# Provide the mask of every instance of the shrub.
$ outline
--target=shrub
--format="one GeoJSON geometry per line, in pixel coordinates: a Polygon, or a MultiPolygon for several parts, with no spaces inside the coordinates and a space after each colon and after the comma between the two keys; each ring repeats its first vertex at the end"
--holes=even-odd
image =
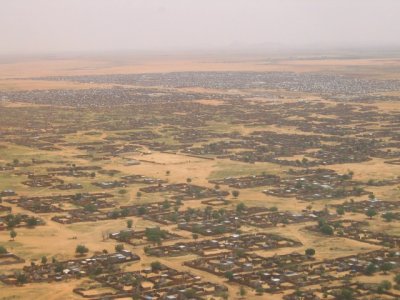
{"type": "Polygon", "coordinates": [[[162,264],[160,262],[156,261],[154,262],[152,262],[150,266],[151,266],[152,271],[155,272],[160,271],[162,268],[162,264]]]}
{"type": "Polygon", "coordinates": [[[309,248],[305,250],[305,254],[308,256],[314,256],[316,252],[315,249],[311,248],[309,248]]]}
{"type": "Polygon", "coordinates": [[[116,252],[119,252],[123,250],[124,249],[124,245],[122,244],[117,244],[115,247],[116,252]]]}
{"type": "Polygon", "coordinates": [[[345,213],[345,211],[343,207],[342,206],[338,206],[340,207],[337,207],[336,211],[338,215],[344,215],[345,213]]]}
{"type": "Polygon", "coordinates": [[[323,234],[328,235],[333,235],[334,233],[334,231],[332,227],[326,224],[325,224],[321,226],[320,230],[323,234]]]}
{"type": "Polygon", "coordinates": [[[76,248],[75,252],[80,255],[83,255],[89,252],[89,250],[86,246],[82,245],[78,245],[76,248]]]}
{"type": "Polygon", "coordinates": [[[239,196],[240,192],[236,190],[233,190],[232,192],[232,196],[236,198],[239,196]]]}
{"type": "Polygon", "coordinates": [[[377,268],[375,264],[371,263],[366,267],[365,272],[365,274],[371,276],[369,275],[373,275],[377,270],[377,268]]]}

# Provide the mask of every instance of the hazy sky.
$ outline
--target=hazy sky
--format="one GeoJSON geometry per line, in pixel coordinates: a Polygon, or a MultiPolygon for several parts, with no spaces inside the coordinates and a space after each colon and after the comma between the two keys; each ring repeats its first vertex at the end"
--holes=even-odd
{"type": "Polygon", "coordinates": [[[162,51],[176,49],[182,50],[199,49],[275,47],[279,45],[286,47],[339,47],[343,48],[357,46],[400,46],[400,0],[0,0],[0,54],[37,53],[73,51],[146,50],[162,51]]]}

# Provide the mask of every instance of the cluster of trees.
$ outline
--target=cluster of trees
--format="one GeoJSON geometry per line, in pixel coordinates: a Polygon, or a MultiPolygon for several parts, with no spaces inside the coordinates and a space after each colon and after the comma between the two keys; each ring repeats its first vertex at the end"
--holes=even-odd
{"type": "MultiPolygon", "coordinates": [[[[385,221],[389,222],[393,221],[397,217],[395,213],[391,212],[387,212],[382,214],[382,218],[386,220],[385,221]]],[[[372,208],[369,208],[365,213],[366,216],[371,219],[378,214],[377,210],[372,208]]],[[[342,206],[338,206],[340,207],[337,207],[336,211],[338,215],[343,215],[345,214],[345,210],[342,206]]]]}
{"type": "Polygon", "coordinates": [[[379,294],[384,293],[384,292],[389,290],[392,289],[392,284],[391,282],[387,280],[382,280],[384,281],[381,281],[377,288],[377,291],[379,294]]]}
{"type": "MultiPolygon", "coordinates": [[[[221,225],[214,226],[212,229],[213,234],[223,234],[227,232],[228,230],[229,229],[225,226],[221,224],[221,225]]],[[[204,229],[201,225],[195,224],[191,227],[191,231],[196,234],[202,234],[204,233],[204,229]]]]}
{"type": "Polygon", "coordinates": [[[385,212],[387,213],[384,213],[383,212],[382,217],[385,221],[390,222],[396,219],[397,217],[398,219],[398,215],[392,212],[385,212]]]}
{"type": "MultiPolygon", "coordinates": [[[[155,244],[161,244],[163,240],[167,238],[168,232],[165,230],[161,230],[160,227],[155,227],[153,228],[146,228],[145,231],[145,236],[147,240],[155,244]]],[[[131,232],[122,230],[119,234],[119,240],[126,242],[130,240],[131,236],[131,232]]],[[[132,224],[128,221],[132,221],[130,220],[127,221],[128,228],[132,228],[132,224]]]]}
{"type": "Polygon", "coordinates": [[[125,208],[121,210],[115,210],[110,213],[110,217],[114,219],[116,219],[120,217],[126,217],[130,214],[129,213],[128,209],[125,208]]]}
{"type": "MultiPolygon", "coordinates": [[[[220,221],[224,220],[224,216],[226,215],[226,210],[222,208],[217,210],[214,210],[211,206],[207,206],[204,210],[204,214],[206,219],[213,219],[220,220],[220,221]]],[[[191,218],[199,216],[202,212],[201,209],[194,209],[189,207],[188,209],[183,216],[186,222],[190,222],[191,218]]],[[[177,213],[176,216],[176,220],[177,220],[179,216],[177,213]]]]}
{"type": "MultiPolygon", "coordinates": [[[[22,223],[22,216],[19,214],[13,215],[15,214],[9,214],[3,217],[4,224],[5,223],[6,224],[8,228],[13,228],[22,223]]],[[[38,225],[39,222],[37,218],[33,216],[29,217],[25,220],[25,221],[28,227],[33,227],[37,225],[38,225]]]]}
{"type": "MultiPolygon", "coordinates": [[[[369,208],[365,213],[365,215],[371,219],[375,216],[377,215],[377,211],[375,209],[371,208],[369,208]]],[[[345,214],[345,210],[344,207],[340,206],[339,205],[336,209],[336,213],[341,216],[345,214]]]]}
{"type": "MultiPolygon", "coordinates": [[[[334,293],[334,295],[335,299],[340,300],[349,300],[358,299],[353,289],[349,288],[343,288],[338,290],[334,293]]],[[[392,282],[388,280],[382,280],[378,285],[377,283],[376,287],[372,287],[373,291],[379,294],[381,294],[392,289],[392,282]]],[[[399,288],[397,287],[400,286],[400,274],[397,274],[393,279],[396,284],[395,288],[399,288]]],[[[327,297],[327,294],[324,294],[324,297],[327,297]]]]}
{"type": "Polygon", "coordinates": [[[332,226],[328,225],[326,220],[324,219],[320,219],[318,222],[318,227],[320,232],[326,235],[332,235],[334,234],[334,230],[332,226]]]}
{"type": "Polygon", "coordinates": [[[147,210],[145,206],[140,206],[137,211],[138,215],[141,216],[146,214],[147,212],[147,210]]]}
{"type": "Polygon", "coordinates": [[[364,272],[366,275],[370,276],[379,271],[381,271],[386,275],[388,271],[392,270],[394,267],[391,263],[387,262],[380,266],[380,268],[378,268],[378,266],[372,263],[368,264],[364,272]]]}
{"type": "MultiPolygon", "coordinates": [[[[398,218],[399,218],[397,213],[391,212],[386,212],[381,215],[381,216],[385,221],[390,222],[398,218]]],[[[378,211],[377,210],[373,208],[370,208],[365,211],[365,215],[369,218],[371,219],[375,216],[378,215],[378,211]]],[[[338,206],[336,209],[336,213],[339,215],[344,215],[346,211],[343,206],[338,206]]],[[[372,193],[368,196],[373,199],[375,199],[375,197],[372,193]]],[[[354,203],[354,199],[351,199],[351,203],[354,203]]]]}
{"type": "Polygon", "coordinates": [[[127,242],[129,241],[131,237],[131,233],[128,231],[126,231],[122,230],[121,232],[120,230],[119,236],[119,240],[124,241],[122,242],[127,242]]]}
{"type": "Polygon", "coordinates": [[[168,231],[160,229],[160,227],[156,227],[154,228],[146,228],[145,231],[145,235],[148,241],[152,242],[153,243],[161,244],[163,242],[161,241],[167,238],[168,231]]]}
{"type": "Polygon", "coordinates": [[[93,212],[97,211],[97,209],[96,205],[92,204],[87,204],[89,205],[84,206],[84,210],[89,212],[93,212]]]}

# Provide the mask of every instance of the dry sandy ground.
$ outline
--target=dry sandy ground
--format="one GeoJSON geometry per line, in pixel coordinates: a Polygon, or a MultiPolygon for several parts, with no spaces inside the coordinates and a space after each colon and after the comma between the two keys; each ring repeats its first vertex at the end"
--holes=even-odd
{"type": "Polygon", "coordinates": [[[21,62],[0,62],[0,79],[11,78],[26,78],[44,76],[77,75],[116,74],[139,73],[179,72],[186,71],[281,71],[304,72],[333,71],[341,67],[379,67],[383,66],[396,67],[400,67],[400,60],[396,59],[343,59],[325,60],[321,59],[307,60],[277,60],[271,61],[265,58],[251,59],[244,57],[235,57],[231,58],[227,57],[223,60],[217,57],[178,58],[172,56],[163,58],[149,57],[112,57],[93,59],[64,59],[60,58],[44,59],[27,59],[21,62]]]}
{"type": "Polygon", "coordinates": [[[69,58],[26,59],[20,62],[0,60],[0,90],[39,89],[55,89],[60,88],[77,89],[107,87],[107,85],[91,84],[83,84],[67,82],[36,81],[28,79],[34,77],[88,75],[146,73],[178,72],[191,71],[248,71],[287,72],[339,72],[361,76],[365,76],[389,79],[399,79],[400,60],[388,58],[384,59],[316,59],[269,60],[264,58],[250,59],[246,57],[226,57],[222,60],[218,57],[177,58],[172,56],[160,58],[154,57],[128,57],[104,57],[95,59],[69,58]],[[392,68],[393,72],[387,70],[381,66],[392,68]]]}

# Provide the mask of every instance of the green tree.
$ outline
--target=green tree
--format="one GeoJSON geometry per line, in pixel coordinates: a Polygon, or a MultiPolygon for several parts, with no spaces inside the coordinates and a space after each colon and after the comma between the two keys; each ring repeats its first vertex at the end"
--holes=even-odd
{"type": "Polygon", "coordinates": [[[382,218],[385,219],[386,222],[390,222],[395,218],[395,214],[392,212],[387,212],[383,214],[382,213],[382,218]]]}
{"type": "Polygon", "coordinates": [[[141,205],[138,209],[138,215],[141,215],[139,216],[146,214],[147,212],[147,211],[146,207],[142,206],[141,205]]]}
{"type": "Polygon", "coordinates": [[[10,231],[10,236],[13,241],[14,241],[17,236],[17,232],[13,230],[10,231]]]}
{"type": "Polygon", "coordinates": [[[0,246],[0,254],[4,254],[8,253],[7,249],[3,246],[0,246]]]}
{"type": "Polygon", "coordinates": [[[120,212],[119,210],[115,210],[110,213],[110,217],[113,219],[118,219],[116,218],[120,217],[120,212]]]}
{"type": "Polygon", "coordinates": [[[320,230],[323,234],[328,235],[333,235],[334,233],[334,231],[332,227],[327,224],[325,224],[321,226],[320,230]]]}
{"type": "Polygon", "coordinates": [[[118,240],[120,241],[127,242],[129,241],[131,237],[131,233],[129,231],[123,230],[119,232],[118,236],[118,240]]]}
{"type": "Polygon", "coordinates": [[[392,284],[391,282],[387,280],[383,280],[379,285],[378,290],[379,288],[383,291],[386,291],[391,289],[392,288],[392,284]]]}
{"type": "Polygon", "coordinates": [[[116,245],[115,246],[115,251],[118,252],[122,252],[120,251],[124,250],[124,245],[122,244],[118,244],[116,245]]]}
{"type": "Polygon", "coordinates": [[[46,256],[42,256],[41,261],[41,262],[43,265],[48,263],[46,262],[48,261],[46,256]]]}
{"type": "Polygon", "coordinates": [[[171,207],[171,203],[166,199],[165,199],[162,205],[163,209],[166,210],[170,208],[171,207]]]}
{"type": "Polygon", "coordinates": [[[6,224],[8,228],[13,228],[17,225],[21,223],[21,219],[22,219],[20,214],[15,214],[17,215],[12,214],[8,214],[8,215],[4,217],[4,221],[6,224]]]}
{"type": "Polygon", "coordinates": [[[86,246],[82,245],[77,245],[75,252],[76,254],[83,255],[89,252],[89,250],[86,246]]]}
{"type": "Polygon", "coordinates": [[[33,217],[29,217],[27,220],[27,223],[28,227],[33,227],[38,225],[38,220],[37,218],[32,216],[33,217]]]}
{"type": "Polygon", "coordinates": [[[244,298],[245,297],[247,293],[246,289],[242,286],[241,285],[239,292],[240,297],[244,298]]]}
{"type": "Polygon", "coordinates": [[[123,208],[125,209],[122,209],[120,213],[122,217],[124,217],[128,216],[129,212],[127,208],[123,208]]]}
{"type": "Polygon", "coordinates": [[[315,249],[311,248],[309,248],[305,250],[305,255],[309,256],[310,257],[314,256],[316,252],[315,249]]]}
{"type": "Polygon", "coordinates": [[[342,206],[338,206],[340,207],[337,207],[336,211],[338,215],[344,215],[345,214],[345,210],[342,206]]]}
{"type": "Polygon", "coordinates": [[[354,299],[353,292],[351,289],[345,288],[343,289],[342,289],[336,294],[335,299],[340,300],[352,300],[354,299]]]}
{"type": "Polygon", "coordinates": [[[21,272],[16,275],[16,279],[18,283],[18,284],[23,285],[21,284],[27,283],[28,279],[26,275],[24,274],[26,273],[21,272]]]}
{"type": "Polygon", "coordinates": [[[237,198],[240,194],[240,192],[236,190],[233,190],[232,192],[232,196],[235,198],[237,198]]]}
{"type": "Polygon", "coordinates": [[[400,285],[400,272],[398,275],[397,273],[393,279],[399,287],[400,285]]]}
{"type": "MultiPolygon", "coordinates": [[[[353,192],[354,190],[355,195],[360,196],[361,196],[361,195],[364,191],[365,190],[361,187],[360,187],[356,186],[358,187],[353,187],[353,192]]],[[[351,202],[354,203],[354,199],[350,199],[351,202]]]]}
{"type": "Polygon", "coordinates": [[[366,212],[365,214],[371,219],[375,216],[377,215],[377,211],[375,209],[371,208],[369,208],[366,212]]]}
{"type": "Polygon", "coordinates": [[[152,271],[155,272],[160,271],[162,268],[162,264],[158,261],[154,261],[156,262],[152,262],[150,266],[152,271]]]}
{"type": "Polygon", "coordinates": [[[162,240],[166,238],[168,232],[164,230],[161,230],[160,227],[156,227],[152,228],[146,228],[145,231],[145,235],[147,239],[151,242],[159,244],[161,244],[162,240]]]}
{"type": "Polygon", "coordinates": [[[237,204],[236,208],[236,212],[238,213],[242,213],[246,208],[246,205],[242,202],[238,204],[237,204]]]}
{"type": "Polygon", "coordinates": [[[234,280],[233,279],[233,272],[232,271],[228,271],[224,273],[225,277],[226,278],[230,281],[234,280]]]}
{"type": "Polygon", "coordinates": [[[56,263],[55,269],[54,269],[56,273],[61,273],[63,270],[63,265],[61,263],[57,262],[56,263]]]}
{"type": "Polygon", "coordinates": [[[369,263],[365,270],[365,274],[369,276],[374,274],[377,270],[377,268],[375,264],[371,263],[369,263]]]}
{"type": "Polygon", "coordinates": [[[277,212],[278,211],[278,207],[274,206],[273,205],[270,209],[271,212],[277,212]]]}
{"type": "Polygon", "coordinates": [[[256,288],[256,294],[259,295],[263,295],[264,291],[264,289],[260,286],[256,288]]]}
{"type": "Polygon", "coordinates": [[[88,212],[95,212],[97,209],[96,205],[92,204],[89,204],[84,206],[84,210],[88,212]]]}
{"type": "Polygon", "coordinates": [[[127,220],[126,224],[127,222],[127,228],[130,228],[128,229],[132,228],[133,224],[133,222],[131,219],[127,220]]]}
{"type": "Polygon", "coordinates": [[[381,269],[384,273],[386,275],[388,271],[392,270],[394,267],[391,263],[387,262],[386,262],[382,264],[381,269]]]}
{"type": "Polygon", "coordinates": [[[184,294],[187,300],[188,299],[195,299],[196,297],[196,292],[195,290],[191,288],[187,288],[186,290],[185,288],[184,294]]]}

